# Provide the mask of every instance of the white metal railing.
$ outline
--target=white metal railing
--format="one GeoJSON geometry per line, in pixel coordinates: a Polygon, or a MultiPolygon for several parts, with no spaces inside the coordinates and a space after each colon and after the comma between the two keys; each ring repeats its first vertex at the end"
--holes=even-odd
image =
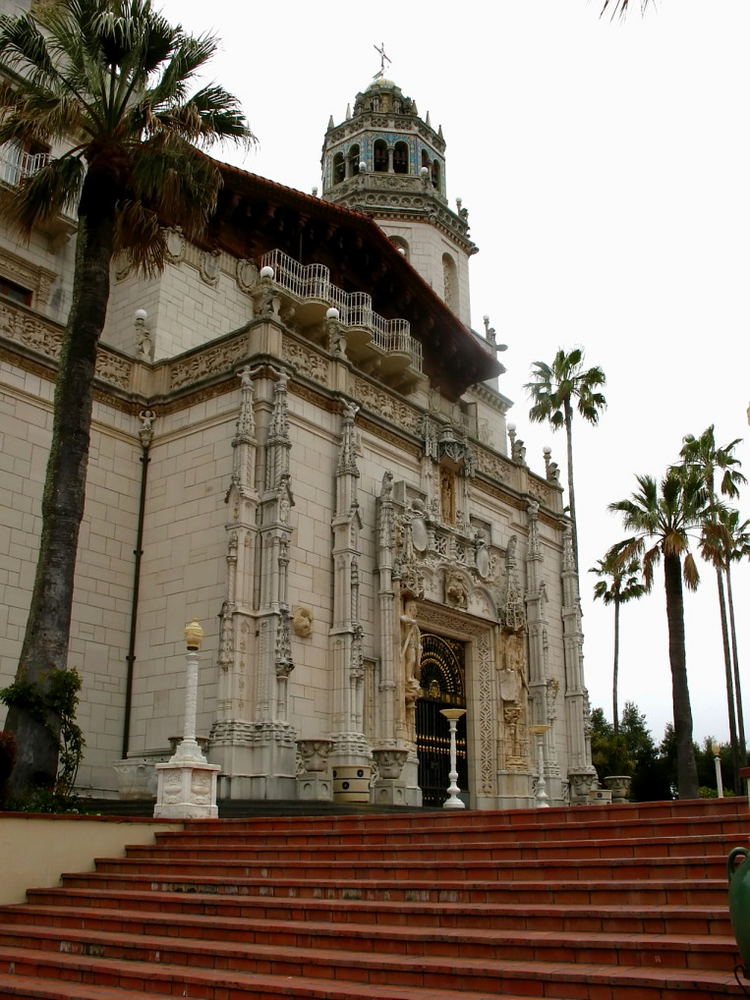
{"type": "Polygon", "coordinates": [[[42,152],[34,154],[29,153],[13,144],[0,145],[0,180],[11,185],[17,185],[25,177],[31,175],[47,164],[50,158],[50,152],[42,152]]]}
{"type": "Polygon", "coordinates": [[[386,352],[398,352],[408,354],[415,369],[422,372],[422,344],[411,336],[409,320],[402,319],[386,319],[373,311],[371,295],[363,292],[348,293],[331,283],[329,269],[324,265],[317,263],[304,265],[277,248],[262,256],[260,263],[261,268],[268,266],[274,270],[274,282],[299,299],[314,299],[328,303],[338,309],[340,322],[343,326],[360,327],[370,330],[377,347],[386,352]]]}

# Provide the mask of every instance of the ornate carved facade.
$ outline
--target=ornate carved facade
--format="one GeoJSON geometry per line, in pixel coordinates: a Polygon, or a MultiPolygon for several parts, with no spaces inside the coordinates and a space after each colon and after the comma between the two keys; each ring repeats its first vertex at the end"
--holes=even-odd
{"type": "MultiPolygon", "coordinates": [[[[469,329],[468,260],[474,250],[464,206],[447,207],[444,139],[392,82],[379,78],[355,100],[354,113],[325,134],[323,199],[313,198],[228,167],[211,244],[194,246],[177,229],[167,232],[169,261],[162,276],[145,279],[115,269],[107,328],[100,351],[87,515],[82,534],[70,659],[83,674],[81,721],[88,737],[81,792],[116,795],[114,766],[146,769],[168,755],[169,737],[180,731],[183,706],[182,622],[195,615],[204,623],[198,722],[210,762],[220,765],[219,798],[316,799],[419,806],[439,775],[448,731],[442,708],[466,709],[460,734],[462,795],[475,808],[519,807],[532,804],[537,759],[530,727],[544,726],[545,781],[552,802],[585,801],[592,779],[576,573],[554,462],[535,475],[517,438],[508,438],[495,335],[482,337],[469,329]],[[362,207],[373,219],[334,205],[362,207]]],[[[4,625],[2,681],[12,678],[36,544],[42,454],[64,309],[55,290],[70,268],[70,254],[47,241],[32,262],[7,234],[0,235],[0,275],[33,286],[30,304],[0,303],[4,430],[19,469],[5,479],[3,500],[17,540],[2,597],[13,611],[4,625]]]]}

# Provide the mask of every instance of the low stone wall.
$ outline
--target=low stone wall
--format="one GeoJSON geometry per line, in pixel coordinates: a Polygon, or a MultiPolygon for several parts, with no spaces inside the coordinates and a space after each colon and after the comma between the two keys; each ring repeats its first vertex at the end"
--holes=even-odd
{"type": "Polygon", "coordinates": [[[0,882],[0,905],[25,902],[27,888],[58,886],[62,872],[94,871],[94,857],[121,857],[127,844],[151,844],[157,831],[182,829],[183,823],[116,817],[96,817],[72,815],[49,815],[14,813],[0,814],[0,855],[3,872],[0,882]]]}

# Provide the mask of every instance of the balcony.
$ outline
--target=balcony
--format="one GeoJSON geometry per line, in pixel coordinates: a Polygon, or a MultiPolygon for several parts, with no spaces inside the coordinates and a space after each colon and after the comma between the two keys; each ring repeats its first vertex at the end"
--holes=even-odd
{"type": "MultiPolygon", "coordinates": [[[[0,145],[0,192],[16,187],[27,177],[31,176],[49,163],[52,154],[48,151],[31,153],[14,144],[0,145]]],[[[57,244],[66,240],[76,231],[76,220],[67,206],[62,212],[39,223],[37,227],[51,239],[53,249],[57,244]]]]}
{"type": "Polygon", "coordinates": [[[363,370],[400,389],[419,381],[422,373],[422,344],[410,335],[410,323],[404,319],[386,319],[373,310],[371,296],[364,292],[346,292],[331,283],[329,268],[319,263],[304,265],[277,249],[264,255],[259,262],[260,268],[269,267],[273,270],[273,283],[294,302],[294,323],[309,337],[320,342],[325,338],[325,314],[332,306],[338,310],[340,324],[346,339],[347,357],[363,370]]]}
{"type": "Polygon", "coordinates": [[[11,186],[16,186],[26,177],[35,173],[50,161],[50,152],[30,153],[13,144],[0,145],[0,180],[11,186]]]}

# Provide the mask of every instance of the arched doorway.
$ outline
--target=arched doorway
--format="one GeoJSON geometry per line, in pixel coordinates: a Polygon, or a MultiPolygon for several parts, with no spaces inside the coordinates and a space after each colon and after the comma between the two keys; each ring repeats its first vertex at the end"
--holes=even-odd
{"type": "MultiPolygon", "coordinates": [[[[416,704],[416,741],[419,764],[419,785],[422,791],[423,805],[440,806],[447,798],[450,764],[449,728],[447,720],[439,713],[446,708],[466,708],[465,683],[465,648],[463,642],[424,632],[421,636],[422,650],[420,677],[422,693],[416,704]]],[[[468,791],[466,716],[459,720],[457,730],[457,758],[458,784],[463,793],[468,791]]]]}

